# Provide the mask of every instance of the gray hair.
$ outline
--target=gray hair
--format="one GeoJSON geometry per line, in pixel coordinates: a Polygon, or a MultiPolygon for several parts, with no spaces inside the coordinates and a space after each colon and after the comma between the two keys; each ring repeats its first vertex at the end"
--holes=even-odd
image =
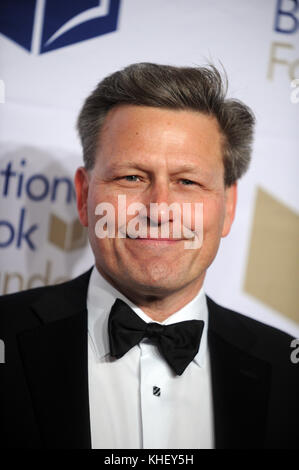
{"type": "Polygon", "coordinates": [[[227,89],[227,76],[223,79],[216,67],[212,65],[205,67],[180,67],[150,63],[138,63],[131,65],[104,78],[86,100],[78,117],[77,126],[83,149],[85,167],[88,171],[93,168],[97,149],[99,134],[109,110],[114,107],[123,104],[164,108],[172,110],[191,110],[213,116],[217,119],[221,131],[224,137],[223,156],[225,175],[225,185],[230,186],[246,172],[250,162],[255,120],[253,113],[250,108],[240,101],[235,99],[226,99],[227,89]]]}

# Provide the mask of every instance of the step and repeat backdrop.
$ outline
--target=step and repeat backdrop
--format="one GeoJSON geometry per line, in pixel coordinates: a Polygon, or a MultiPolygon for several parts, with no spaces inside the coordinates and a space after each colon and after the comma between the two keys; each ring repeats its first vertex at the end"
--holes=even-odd
{"type": "Polygon", "coordinates": [[[1,0],[0,8],[0,295],[64,281],[81,273],[94,263],[85,231],[77,220],[73,178],[75,170],[82,162],[81,150],[75,128],[76,118],[85,98],[103,77],[129,64],[142,61],[191,66],[213,63],[220,68],[224,66],[229,78],[229,96],[241,99],[255,111],[257,123],[252,163],[249,172],[240,180],[237,216],[230,236],[222,241],[218,255],[208,273],[205,284],[206,292],[217,302],[299,337],[299,183],[299,0],[141,0],[1,0]]]}

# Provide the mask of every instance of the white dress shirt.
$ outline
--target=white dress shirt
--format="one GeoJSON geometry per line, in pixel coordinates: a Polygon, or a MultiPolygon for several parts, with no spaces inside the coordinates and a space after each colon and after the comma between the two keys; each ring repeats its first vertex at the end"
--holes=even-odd
{"type": "Polygon", "coordinates": [[[141,319],[147,322],[154,321],[105,280],[94,266],[89,283],[87,300],[88,316],[88,359],[89,397],[92,449],[209,449],[214,448],[213,414],[209,357],[207,346],[208,311],[203,288],[192,301],[164,321],[165,325],[177,322],[194,319],[203,320],[205,324],[199,351],[181,376],[176,375],[161,355],[155,344],[151,343],[149,339],[144,339],[119,359],[112,358],[109,353],[108,319],[111,308],[118,297],[129,305],[141,319]]]}

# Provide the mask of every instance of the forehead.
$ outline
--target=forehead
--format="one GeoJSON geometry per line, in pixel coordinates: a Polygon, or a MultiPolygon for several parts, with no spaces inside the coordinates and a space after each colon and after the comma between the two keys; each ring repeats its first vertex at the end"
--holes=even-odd
{"type": "Polygon", "coordinates": [[[109,112],[99,135],[98,155],[101,159],[101,153],[105,158],[105,164],[115,165],[127,161],[133,162],[137,161],[145,163],[160,162],[166,159],[170,163],[188,166],[194,164],[200,160],[204,160],[208,163],[222,162],[222,151],[223,137],[220,131],[218,123],[215,117],[201,113],[187,110],[173,110],[141,106],[123,105],[114,108],[109,112]]]}

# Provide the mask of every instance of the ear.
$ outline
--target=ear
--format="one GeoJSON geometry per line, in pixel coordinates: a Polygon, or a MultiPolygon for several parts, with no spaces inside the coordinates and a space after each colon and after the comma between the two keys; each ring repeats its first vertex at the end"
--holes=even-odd
{"type": "Polygon", "coordinates": [[[79,167],[76,172],[74,181],[75,185],[77,204],[77,209],[80,221],[83,226],[88,227],[88,210],[87,212],[88,202],[89,175],[87,171],[84,167],[79,167]]]}
{"type": "Polygon", "coordinates": [[[225,214],[223,228],[222,233],[222,237],[226,237],[229,233],[235,216],[236,205],[237,201],[237,183],[236,183],[231,186],[226,188],[225,191],[225,214]]]}

